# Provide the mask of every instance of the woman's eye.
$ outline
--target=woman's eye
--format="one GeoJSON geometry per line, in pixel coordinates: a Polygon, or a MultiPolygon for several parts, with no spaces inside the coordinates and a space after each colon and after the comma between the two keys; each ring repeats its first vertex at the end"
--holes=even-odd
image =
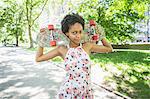
{"type": "Polygon", "coordinates": [[[82,31],[80,31],[80,34],[82,34],[82,31]]]}
{"type": "Polygon", "coordinates": [[[78,33],[76,32],[72,32],[73,35],[74,33],[74,35],[78,33]]]}

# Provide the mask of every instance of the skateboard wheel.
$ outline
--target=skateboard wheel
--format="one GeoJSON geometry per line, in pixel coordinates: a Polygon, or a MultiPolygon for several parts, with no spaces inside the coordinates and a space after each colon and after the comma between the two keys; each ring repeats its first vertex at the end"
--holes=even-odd
{"type": "Polygon", "coordinates": [[[98,41],[98,35],[93,35],[92,38],[92,40],[98,41]]]}
{"type": "Polygon", "coordinates": [[[50,41],[50,46],[56,46],[56,41],[50,41]]]}
{"type": "Polygon", "coordinates": [[[96,24],[94,20],[90,20],[89,22],[90,26],[96,26],[96,24]]]}
{"type": "Polygon", "coordinates": [[[48,24],[48,29],[50,30],[54,30],[54,26],[50,24],[49,26],[48,24]]]}

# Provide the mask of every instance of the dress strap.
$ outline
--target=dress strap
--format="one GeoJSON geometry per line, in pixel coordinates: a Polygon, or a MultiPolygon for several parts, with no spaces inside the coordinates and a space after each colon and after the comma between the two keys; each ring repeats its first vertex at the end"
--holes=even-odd
{"type": "Polygon", "coordinates": [[[79,46],[82,47],[82,43],[80,43],[79,46]]]}
{"type": "Polygon", "coordinates": [[[68,50],[70,47],[68,43],[67,46],[68,50]]]}

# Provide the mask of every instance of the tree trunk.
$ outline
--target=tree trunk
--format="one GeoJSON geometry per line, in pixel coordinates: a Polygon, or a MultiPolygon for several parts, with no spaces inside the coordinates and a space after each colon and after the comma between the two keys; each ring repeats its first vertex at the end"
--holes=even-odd
{"type": "Polygon", "coordinates": [[[18,42],[19,44],[18,39],[18,31],[16,31],[16,44],[17,48],[19,45],[18,42]]]}
{"type": "Polygon", "coordinates": [[[30,0],[26,0],[26,8],[27,14],[26,14],[28,26],[28,30],[29,36],[30,47],[28,48],[33,48],[33,44],[31,30],[31,26],[32,28],[31,23],[31,18],[32,10],[31,12],[32,8],[33,7],[29,7],[30,2],[28,1],[30,0]]]}
{"type": "Polygon", "coordinates": [[[31,27],[32,26],[28,25],[28,29],[29,37],[30,44],[30,48],[33,48],[33,44],[31,31],[31,27]]]}
{"type": "Polygon", "coordinates": [[[149,31],[149,27],[150,29],[149,24],[149,19],[150,7],[150,3],[148,6],[148,13],[147,26],[147,42],[149,42],[149,35],[150,37],[149,31]]]}
{"type": "Polygon", "coordinates": [[[45,2],[43,7],[41,11],[37,16],[37,18],[36,16],[34,20],[32,17],[33,13],[32,15],[33,11],[32,13],[34,6],[32,6],[33,0],[29,1],[30,0],[26,0],[26,9],[27,13],[26,14],[28,25],[29,41],[30,43],[30,48],[31,48],[35,47],[33,46],[33,42],[31,30],[34,23],[39,16],[40,16],[48,0],[46,0],[46,2],[45,2]]]}

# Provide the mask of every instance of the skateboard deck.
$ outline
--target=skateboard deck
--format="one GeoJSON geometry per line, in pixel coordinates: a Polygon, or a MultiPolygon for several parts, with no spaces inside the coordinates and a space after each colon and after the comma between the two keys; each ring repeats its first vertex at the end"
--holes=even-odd
{"type": "MultiPolygon", "coordinates": [[[[66,46],[68,45],[70,41],[68,37],[63,33],[62,33],[61,29],[55,29],[53,25],[48,25],[48,27],[42,28],[41,27],[40,31],[37,36],[36,40],[38,45],[42,47],[51,47],[63,45],[66,46]]],[[[97,42],[98,41],[100,40],[101,39],[99,38],[104,36],[104,33],[102,33],[102,29],[100,29],[100,26],[96,25],[97,24],[93,21],[95,20],[91,20],[90,19],[89,24],[86,25],[83,34],[82,32],[82,36],[81,43],[88,42],[92,40],[97,42]]]]}

